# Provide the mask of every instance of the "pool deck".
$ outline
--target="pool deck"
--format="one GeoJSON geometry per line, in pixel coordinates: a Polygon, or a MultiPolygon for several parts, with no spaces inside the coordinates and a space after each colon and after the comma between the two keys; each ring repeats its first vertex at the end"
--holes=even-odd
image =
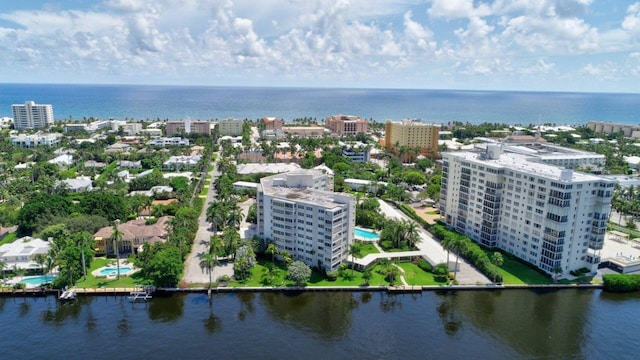
{"type": "MultiPolygon", "coordinates": [[[[123,273],[121,269],[121,276],[129,276],[134,273],[140,270],[136,267],[126,259],[120,259],[119,262],[121,267],[127,267],[131,269],[127,272],[123,273]]],[[[105,269],[109,269],[113,268],[113,273],[117,272],[116,266],[114,260],[114,265],[110,265],[98,268],[90,273],[97,278],[106,278],[110,276],[103,274],[100,272],[105,269]]],[[[113,277],[115,277],[115,273],[114,275],[113,277]]]]}

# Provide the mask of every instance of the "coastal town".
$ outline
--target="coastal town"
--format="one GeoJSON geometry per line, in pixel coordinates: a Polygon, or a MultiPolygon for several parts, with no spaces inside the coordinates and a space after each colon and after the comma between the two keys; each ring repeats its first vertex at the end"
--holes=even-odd
{"type": "Polygon", "coordinates": [[[336,288],[408,291],[447,287],[502,288],[528,286],[600,286],[610,274],[640,272],[640,232],[636,231],[640,154],[640,126],[591,121],[581,126],[447,123],[437,124],[415,119],[377,121],[354,115],[327,115],[326,119],[265,117],[261,119],[182,119],[176,120],[54,119],[53,105],[30,101],[12,106],[13,117],[0,118],[0,287],[6,294],[25,289],[129,289],[150,288],[199,290],[336,288]]]}

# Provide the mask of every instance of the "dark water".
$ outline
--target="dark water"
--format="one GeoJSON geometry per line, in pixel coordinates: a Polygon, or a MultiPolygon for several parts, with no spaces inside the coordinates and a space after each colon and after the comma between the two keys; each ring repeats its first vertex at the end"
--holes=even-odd
{"type": "Polygon", "coordinates": [[[550,358],[589,359],[637,359],[640,341],[640,295],[615,295],[589,290],[568,290],[544,292],[512,290],[445,293],[430,292],[407,295],[388,295],[384,293],[306,293],[294,296],[262,293],[224,294],[214,295],[211,301],[204,295],[196,294],[157,298],[146,304],[131,304],[121,297],[83,297],[73,304],[61,304],[53,297],[36,299],[0,298],[0,359],[44,359],[48,358],[95,359],[198,359],[202,358],[277,359],[337,359],[344,358],[367,359],[463,359],[546,359],[550,358]]]}
{"type": "Polygon", "coordinates": [[[640,123],[640,94],[621,94],[479,91],[431,90],[282,88],[160,86],[0,84],[0,116],[11,116],[11,104],[33,100],[40,103],[53,104],[55,118],[59,120],[68,118],[79,119],[86,117],[126,119],[181,119],[188,116],[194,119],[220,119],[229,117],[255,119],[267,116],[277,116],[289,121],[295,118],[312,117],[319,119],[338,113],[359,115],[365,118],[380,121],[417,118],[436,123],[458,121],[475,123],[494,122],[525,125],[543,123],[570,124],[583,124],[590,120],[596,120],[635,124],[640,123]]]}

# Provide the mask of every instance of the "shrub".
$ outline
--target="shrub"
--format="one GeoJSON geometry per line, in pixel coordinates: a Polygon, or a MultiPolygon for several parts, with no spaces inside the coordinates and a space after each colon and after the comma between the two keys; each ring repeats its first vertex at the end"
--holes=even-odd
{"type": "Polygon", "coordinates": [[[231,280],[230,276],[228,275],[223,275],[218,278],[219,283],[220,282],[227,282],[231,280]]]}
{"type": "Polygon", "coordinates": [[[627,292],[640,291],[640,275],[636,274],[603,274],[604,289],[607,291],[616,292],[627,292]]]}
{"type": "Polygon", "coordinates": [[[385,241],[380,241],[380,243],[379,243],[382,248],[386,250],[388,249],[392,249],[393,247],[393,242],[390,240],[383,240],[385,241]]]}
{"type": "Polygon", "coordinates": [[[328,280],[331,281],[336,281],[339,275],[337,271],[333,270],[329,271],[327,271],[326,275],[328,280]]]}
{"type": "Polygon", "coordinates": [[[156,224],[158,220],[157,218],[153,217],[149,218],[148,217],[145,221],[145,225],[149,226],[150,225],[156,224]]]}
{"type": "Polygon", "coordinates": [[[417,266],[426,272],[432,272],[433,268],[425,259],[419,259],[416,263],[417,266]]]}

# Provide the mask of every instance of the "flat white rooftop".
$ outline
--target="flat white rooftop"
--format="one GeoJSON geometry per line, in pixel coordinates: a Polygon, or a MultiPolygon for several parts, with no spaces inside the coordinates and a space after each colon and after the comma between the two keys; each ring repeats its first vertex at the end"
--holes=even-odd
{"type": "Polygon", "coordinates": [[[237,173],[247,175],[245,174],[268,173],[280,173],[289,172],[302,169],[299,165],[294,163],[268,163],[264,164],[258,163],[250,163],[248,164],[242,164],[237,166],[237,173]]]}
{"type": "MultiPolygon", "coordinates": [[[[537,175],[556,180],[561,181],[561,174],[563,169],[558,167],[542,163],[532,162],[527,160],[527,156],[511,153],[502,153],[498,159],[481,159],[480,154],[469,152],[457,152],[451,154],[456,157],[460,158],[480,164],[491,165],[498,168],[510,169],[537,175]]],[[[570,182],[580,182],[608,180],[601,177],[573,171],[570,182]]]]}

